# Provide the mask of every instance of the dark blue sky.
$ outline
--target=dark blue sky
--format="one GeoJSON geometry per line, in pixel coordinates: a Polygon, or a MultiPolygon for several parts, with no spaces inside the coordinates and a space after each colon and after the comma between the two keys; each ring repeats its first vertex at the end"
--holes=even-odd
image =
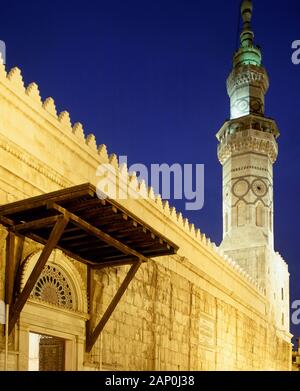
{"type": "MultiPolygon", "coordinates": [[[[86,133],[96,133],[98,144],[107,143],[110,152],[129,156],[129,163],[204,163],[206,168],[205,193],[205,206],[203,210],[184,214],[219,245],[222,233],[222,186],[221,167],[217,159],[217,142],[215,135],[229,115],[229,101],[226,91],[225,82],[231,68],[232,55],[236,47],[239,1],[161,0],[57,1],[17,1],[1,4],[0,38],[7,43],[7,67],[20,66],[26,84],[34,80],[39,86],[43,98],[53,96],[59,110],[69,110],[73,122],[83,122],[86,133]]],[[[300,66],[291,64],[292,41],[300,38],[300,0],[277,2],[269,0],[254,0],[254,16],[253,25],[257,42],[263,49],[264,63],[269,73],[271,85],[266,101],[266,115],[276,119],[281,131],[279,142],[280,154],[275,167],[275,238],[276,248],[288,262],[291,274],[291,300],[300,299],[300,269],[298,265],[299,242],[300,188],[300,125],[300,66]]],[[[292,330],[300,336],[300,326],[292,330]]],[[[177,202],[176,206],[181,209],[184,205],[177,202]]]]}

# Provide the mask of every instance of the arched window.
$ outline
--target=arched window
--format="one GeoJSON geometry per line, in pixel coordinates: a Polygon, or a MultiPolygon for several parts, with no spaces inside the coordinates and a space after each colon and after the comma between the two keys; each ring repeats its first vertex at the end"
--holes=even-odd
{"type": "Polygon", "coordinates": [[[256,208],[256,225],[259,227],[263,227],[265,224],[265,213],[263,205],[260,203],[259,203],[256,208]]]}
{"type": "Polygon", "coordinates": [[[61,306],[69,309],[73,309],[73,304],[72,291],[70,285],[61,269],[56,266],[50,265],[46,265],[39,279],[36,284],[34,289],[31,295],[33,298],[37,298],[48,303],[61,306]]]}
{"type": "Polygon", "coordinates": [[[240,201],[237,206],[237,226],[244,226],[246,223],[246,206],[244,202],[242,201],[240,201]]]}

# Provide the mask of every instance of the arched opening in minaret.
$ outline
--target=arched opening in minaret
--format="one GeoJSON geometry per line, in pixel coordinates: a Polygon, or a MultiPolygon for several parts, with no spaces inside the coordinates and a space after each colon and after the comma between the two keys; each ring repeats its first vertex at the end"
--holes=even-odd
{"type": "Polygon", "coordinates": [[[242,201],[240,201],[237,206],[237,226],[244,226],[246,223],[246,206],[244,202],[242,201]]]}
{"type": "Polygon", "coordinates": [[[259,227],[263,227],[265,224],[265,213],[263,205],[260,203],[259,203],[256,208],[256,225],[259,227]]]}
{"type": "Polygon", "coordinates": [[[269,214],[269,222],[270,230],[272,233],[273,229],[273,218],[272,211],[270,211],[269,214]]]}

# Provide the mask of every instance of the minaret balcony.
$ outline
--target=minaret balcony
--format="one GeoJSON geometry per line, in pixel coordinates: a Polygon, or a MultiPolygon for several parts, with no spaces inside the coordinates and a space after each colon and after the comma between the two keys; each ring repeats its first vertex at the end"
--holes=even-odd
{"type": "Polygon", "coordinates": [[[225,161],[235,153],[253,152],[268,155],[273,164],[276,160],[278,155],[278,147],[276,139],[279,135],[279,131],[274,120],[263,117],[259,117],[250,115],[233,120],[227,121],[218,133],[217,137],[220,143],[218,147],[218,156],[222,165],[225,161]]]}

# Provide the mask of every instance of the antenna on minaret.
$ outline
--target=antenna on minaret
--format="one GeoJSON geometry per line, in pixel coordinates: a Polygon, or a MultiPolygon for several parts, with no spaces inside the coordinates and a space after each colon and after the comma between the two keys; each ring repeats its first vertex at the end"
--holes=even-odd
{"type": "Polygon", "coordinates": [[[241,34],[241,46],[244,47],[252,47],[253,45],[254,38],[254,34],[252,30],[251,29],[251,24],[253,8],[253,5],[251,0],[243,0],[241,6],[241,13],[243,21],[243,30],[241,34]]]}
{"type": "Polygon", "coordinates": [[[251,0],[243,0],[241,7],[241,11],[242,17],[244,24],[244,30],[250,30],[251,28],[251,22],[253,9],[253,5],[251,0]]]}

